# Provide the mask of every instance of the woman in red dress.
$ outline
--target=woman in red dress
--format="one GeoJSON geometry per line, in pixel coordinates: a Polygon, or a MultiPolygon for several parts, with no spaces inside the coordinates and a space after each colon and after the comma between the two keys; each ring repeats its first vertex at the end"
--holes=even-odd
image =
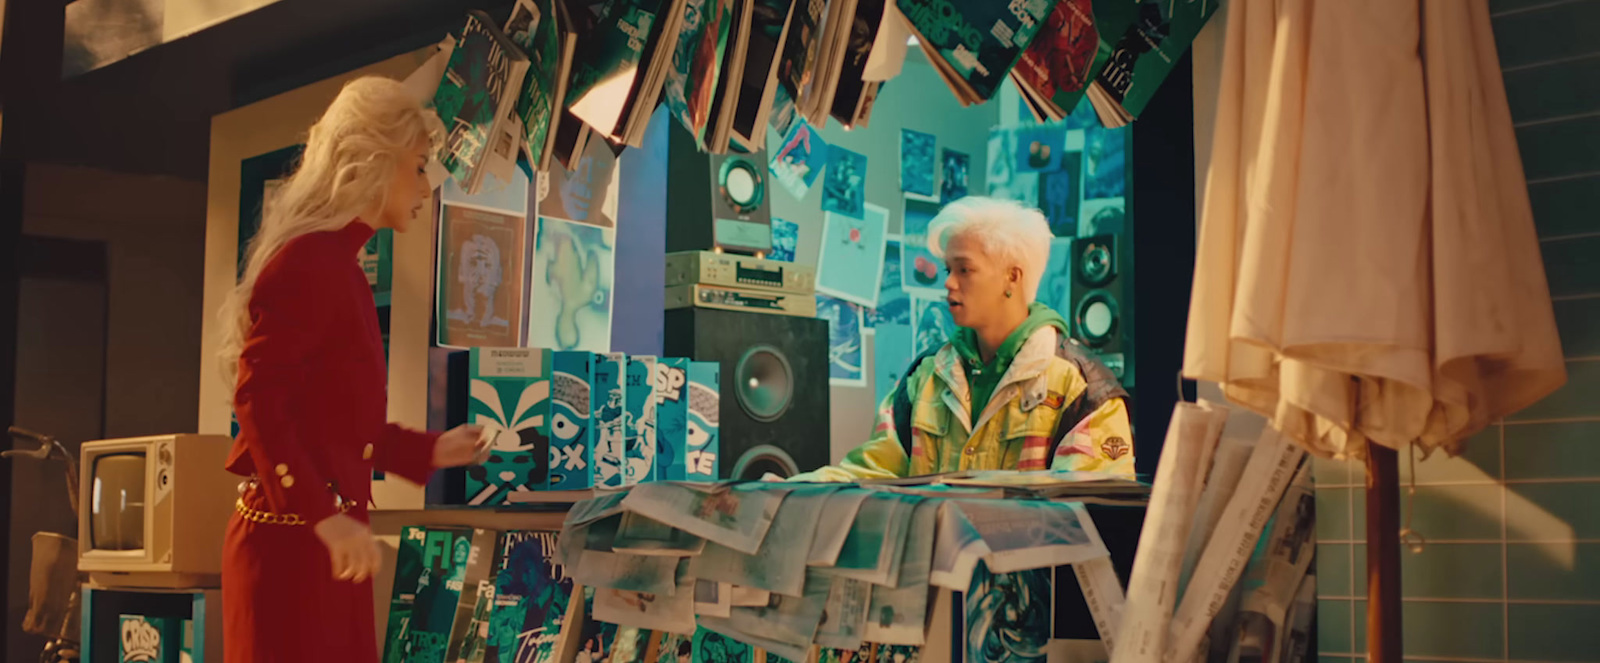
{"type": "Polygon", "coordinates": [[[310,131],[300,166],[280,189],[264,218],[238,286],[223,308],[222,366],[235,387],[234,405],[240,431],[226,468],[246,478],[225,539],[223,568],[225,659],[228,663],[376,662],[372,576],[379,571],[382,555],[368,525],[367,511],[374,469],[424,484],[434,468],[478,463],[484,451],[477,427],[460,427],[442,435],[408,430],[386,421],[386,363],[370,289],[356,256],[378,227],[403,232],[432,193],[423,169],[444,128],[395,80],[370,77],[349,82],[310,131]]]}

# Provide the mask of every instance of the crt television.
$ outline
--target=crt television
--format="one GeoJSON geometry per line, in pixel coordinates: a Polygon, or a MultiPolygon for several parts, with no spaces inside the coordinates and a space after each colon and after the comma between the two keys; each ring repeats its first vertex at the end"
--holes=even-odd
{"type": "Polygon", "coordinates": [[[223,469],[233,441],[225,435],[165,435],[89,442],[81,446],[79,518],[79,571],[89,573],[93,582],[104,587],[220,587],[222,541],[229,518],[236,506],[238,478],[223,469]]]}

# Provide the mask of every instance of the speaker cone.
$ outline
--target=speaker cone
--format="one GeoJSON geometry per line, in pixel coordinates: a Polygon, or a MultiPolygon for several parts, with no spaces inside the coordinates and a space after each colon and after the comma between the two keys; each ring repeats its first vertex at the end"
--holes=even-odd
{"type": "Polygon", "coordinates": [[[718,174],[718,192],[731,207],[741,214],[747,214],[755,210],[764,198],[764,182],[760,171],[750,160],[736,156],[730,156],[723,161],[718,174]]]}
{"type": "Polygon", "coordinates": [[[761,445],[746,451],[738,460],[729,478],[736,480],[758,480],[769,473],[782,478],[789,478],[799,473],[798,465],[788,453],[777,447],[768,445],[761,445]]]}
{"type": "Polygon", "coordinates": [[[1084,283],[1091,286],[1103,286],[1116,276],[1116,271],[1114,253],[1114,246],[1110,242],[1092,241],[1085,243],[1078,257],[1078,277],[1084,283]]]}
{"type": "Polygon", "coordinates": [[[789,408],[793,401],[794,387],[793,371],[788,360],[781,351],[769,345],[758,345],[747,350],[737,362],[734,373],[733,391],[737,402],[751,418],[764,422],[771,422],[780,418],[789,408]]]}
{"type": "Polygon", "coordinates": [[[1118,331],[1120,316],[1117,300],[1105,291],[1096,291],[1088,294],[1079,301],[1074,310],[1074,326],[1081,341],[1092,347],[1098,348],[1105,345],[1114,338],[1118,331]]]}

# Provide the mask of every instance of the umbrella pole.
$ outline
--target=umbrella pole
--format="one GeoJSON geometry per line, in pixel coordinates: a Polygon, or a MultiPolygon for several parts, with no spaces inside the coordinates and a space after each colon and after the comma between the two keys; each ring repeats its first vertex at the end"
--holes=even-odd
{"type": "Polygon", "coordinates": [[[1368,588],[1367,651],[1370,663],[1402,663],[1402,655],[1399,540],[1399,484],[1397,451],[1373,442],[1367,446],[1366,471],[1366,527],[1368,588]]]}

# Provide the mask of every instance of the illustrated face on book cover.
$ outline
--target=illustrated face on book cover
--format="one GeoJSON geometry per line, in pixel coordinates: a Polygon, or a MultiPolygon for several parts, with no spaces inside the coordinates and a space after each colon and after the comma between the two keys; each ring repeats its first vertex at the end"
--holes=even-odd
{"type": "Polygon", "coordinates": [[[716,445],[719,420],[719,410],[720,400],[717,393],[705,385],[691,382],[688,386],[689,392],[689,416],[687,428],[687,453],[686,464],[690,472],[702,475],[710,475],[716,471],[717,463],[716,445]]]}
{"type": "Polygon", "coordinates": [[[461,286],[461,307],[449,313],[451,319],[483,327],[507,327],[509,322],[496,314],[495,305],[496,294],[503,278],[500,248],[491,237],[481,234],[475,234],[462,243],[458,279],[461,286]]]}
{"type": "Polygon", "coordinates": [[[586,408],[590,400],[588,383],[574,375],[558,372],[553,374],[552,381],[554,398],[552,404],[550,459],[550,481],[553,486],[563,483],[567,475],[586,473],[590,471],[585,458],[586,448],[574,442],[583,440],[590,424],[590,414],[586,408]],[[575,408],[573,404],[582,404],[582,408],[575,408]]]}

